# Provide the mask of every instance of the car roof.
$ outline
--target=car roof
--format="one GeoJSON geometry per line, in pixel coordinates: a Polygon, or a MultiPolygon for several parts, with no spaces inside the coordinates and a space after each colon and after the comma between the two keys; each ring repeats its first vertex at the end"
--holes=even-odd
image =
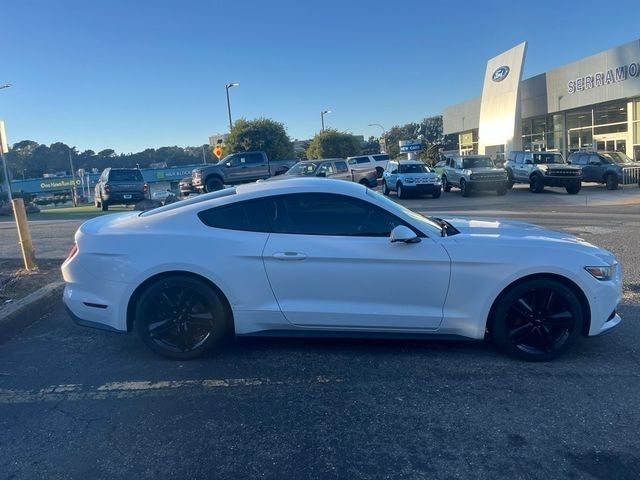
{"type": "Polygon", "coordinates": [[[400,163],[404,165],[407,165],[420,164],[424,165],[424,162],[417,160],[390,160],[391,162],[395,162],[400,163]]]}
{"type": "Polygon", "coordinates": [[[318,162],[331,161],[345,161],[345,159],[341,158],[322,158],[324,159],[320,159],[306,160],[298,162],[299,163],[303,164],[308,163],[318,162]]]}

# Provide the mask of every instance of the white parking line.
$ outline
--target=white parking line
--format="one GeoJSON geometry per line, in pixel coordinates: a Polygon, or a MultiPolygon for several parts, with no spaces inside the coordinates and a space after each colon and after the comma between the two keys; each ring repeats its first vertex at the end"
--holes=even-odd
{"type": "Polygon", "coordinates": [[[211,379],[199,380],[141,381],[111,382],[95,387],[84,386],[80,384],[67,384],[51,385],[39,390],[16,390],[0,389],[0,404],[17,404],[59,401],[103,400],[129,398],[141,396],[165,396],[173,394],[180,389],[180,394],[187,393],[198,395],[210,393],[218,389],[243,387],[308,385],[334,383],[342,383],[343,379],[318,376],[310,379],[298,379],[276,380],[265,378],[211,379]]]}

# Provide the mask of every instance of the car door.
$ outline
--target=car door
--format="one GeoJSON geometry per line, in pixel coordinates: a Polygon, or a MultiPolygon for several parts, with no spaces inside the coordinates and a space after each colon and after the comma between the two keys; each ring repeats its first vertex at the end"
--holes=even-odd
{"type": "Polygon", "coordinates": [[[383,173],[384,180],[386,183],[387,187],[391,189],[395,189],[398,175],[398,162],[388,162],[386,169],[383,173]]]}
{"type": "Polygon", "coordinates": [[[582,154],[581,157],[582,162],[583,180],[586,181],[602,181],[604,177],[604,172],[606,168],[601,159],[597,154],[582,154]]]}
{"type": "Polygon", "coordinates": [[[352,175],[348,168],[346,161],[335,161],[334,163],[335,173],[332,178],[344,180],[352,180],[352,175]]]}
{"type": "Polygon", "coordinates": [[[395,225],[406,224],[394,215],[364,200],[339,195],[320,193],[302,193],[284,196],[274,200],[273,217],[273,232],[269,237],[263,253],[266,272],[282,313],[292,325],[333,330],[348,329],[378,329],[382,331],[433,330],[441,324],[442,310],[448,287],[450,272],[450,259],[440,244],[425,236],[419,243],[390,243],[389,234],[395,225]],[[381,279],[385,279],[385,289],[380,288],[381,279]]]}

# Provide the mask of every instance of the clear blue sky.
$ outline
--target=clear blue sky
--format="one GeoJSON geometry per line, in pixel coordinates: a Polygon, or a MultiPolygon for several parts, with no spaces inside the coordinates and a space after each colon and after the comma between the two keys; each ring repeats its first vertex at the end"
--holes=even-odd
{"type": "Polygon", "coordinates": [[[29,139],[48,144],[59,140],[83,150],[113,147],[118,152],[138,151],[148,147],[200,145],[207,142],[209,134],[228,130],[224,84],[237,81],[241,85],[230,91],[233,117],[252,118],[266,116],[284,123],[291,138],[311,138],[320,128],[320,110],[330,109],[334,112],[325,117],[327,126],[359,134],[379,136],[380,130],[366,125],[379,122],[387,128],[441,113],[444,107],[480,95],[486,60],[524,40],[529,42],[525,66],[525,78],[639,38],[640,1],[635,0],[611,2],[493,1],[452,2],[412,1],[346,1],[150,0],[4,0],[0,8],[0,84],[13,83],[13,87],[0,91],[0,117],[6,121],[9,143],[29,139]]]}

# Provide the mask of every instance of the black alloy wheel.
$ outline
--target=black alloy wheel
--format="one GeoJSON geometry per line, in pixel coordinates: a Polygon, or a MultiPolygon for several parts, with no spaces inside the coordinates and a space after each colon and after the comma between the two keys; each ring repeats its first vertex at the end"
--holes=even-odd
{"type": "Polygon", "coordinates": [[[229,319],[219,295],[206,284],[192,277],[183,275],[176,275],[158,280],[146,289],[139,299],[136,310],[135,323],[138,334],[145,344],[158,354],[173,359],[191,359],[201,356],[214,345],[220,342],[229,331],[229,319]]]}
{"type": "Polygon", "coordinates": [[[612,173],[608,173],[605,178],[605,182],[607,190],[617,190],[619,185],[618,177],[616,174],[612,173]]]}
{"type": "Polygon", "coordinates": [[[502,298],[496,309],[491,330],[493,337],[500,348],[518,358],[533,361],[546,361],[557,357],[569,348],[578,338],[582,330],[584,320],[581,304],[575,293],[568,287],[559,281],[551,279],[535,279],[518,284],[502,298]]]}
{"type": "Polygon", "coordinates": [[[376,174],[377,178],[382,178],[384,171],[385,170],[381,167],[376,167],[376,174]]]}
{"type": "Polygon", "coordinates": [[[544,181],[540,175],[538,174],[534,174],[530,179],[530,191],[533,193],[541,193],[544,189],[544,181]]]}
{"type": "Polygon", "coordinates": [[[442,179],[443,188],[444,192],[450,192],[452,187],[451,186],[448,181],[446,176],[443,176],[442,179]]]}
{"type": "Polygon", "coordinates": [[[439,188],[435,191],[436,192],[432,194],[432,198],[436,199],[441,197],[441,188],[439,188]]]}

